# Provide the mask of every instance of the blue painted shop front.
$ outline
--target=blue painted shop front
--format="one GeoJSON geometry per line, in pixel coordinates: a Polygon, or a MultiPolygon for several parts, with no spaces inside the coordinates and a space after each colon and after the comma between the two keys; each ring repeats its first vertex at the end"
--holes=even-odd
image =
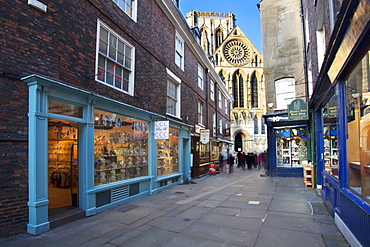
{"type": "Polygon", "coordinates": [[[270,176],[287,177],[303,177],[303,166],[307,161],[307,144],[308,140],[307,127],[307,121],[288,121],[288,112],[276,112],[264,115],[265,121],[267,125],[268,143],[268,165],[266,175],[270,176]]]}
{"type": "Polygon", "coordinates": [[[315,116],[311,123],[315,128],[317,176],[317,187],[322,189],[321,194],[324,201],[334,216],[337,225],[351,246],[370,246],[370,127],[370,38],[370,20],[369,1],[359,0],[361,1],[350,1],[343,5],[349,11],[341,11],[337,17],[339,21],[333,32],[334,37],[327,46],[331,48],[326,55],[310,105],[313,110],[315,116]]]}
{"type": "Polygon", "coordinates": [[[63,209],[75,208],[83,211],[86,216],[90,216],[123,203],[158,192],[170,186],[182,183],[184,179],[190,179],[190,165],[191,161],[190,150],[191,126],[182,123],[151,112],[147,111],[73,87],[52,79],[36,75],[32,75],[22,79],[29,87],[29,214],[28,233],[35,235],[50,230],[50,213],[63,209]],[[168,129],[168,138],[159,139],[155,137],[154,126],[161,121],[168,129]]]}

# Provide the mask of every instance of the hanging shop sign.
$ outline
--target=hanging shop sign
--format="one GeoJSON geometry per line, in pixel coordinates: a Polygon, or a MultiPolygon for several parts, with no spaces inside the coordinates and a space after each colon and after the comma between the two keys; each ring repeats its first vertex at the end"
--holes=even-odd
{"type": "Polygon", "coordinates": [[[294,99],[288,106],[288,120],[290,121],[303,120],[307,120],[308,118],[308,110],[307,103],[305,102],[301,99],[294,99]]]}
{"type": "Polygon", "coordinates": [[[209,141],[210,134],[210,130],[208,129],[203,129],[201,130],[200,131],[200,140],[202,144],[207,144],[209,141]]]}
{"type": "Polygon", "coordinates": [[[155,124],[155,131],[154,136],[155,134],[155,139],[169,139],[169,121],[156,121],[155,124]]]}

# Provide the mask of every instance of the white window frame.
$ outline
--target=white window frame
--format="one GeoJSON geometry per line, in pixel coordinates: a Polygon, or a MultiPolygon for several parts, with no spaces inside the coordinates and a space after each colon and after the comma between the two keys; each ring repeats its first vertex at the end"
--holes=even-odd
{"type": "Polygon", "coordinates": [[[219,133],[222,134],[223,134],[223,122],[222,118],[220,118],[219,123],[219,133]]]}
{"type": "Polygon", "coordinates": [[[96,53],[95,76],[95,80],[105,85],[128,94],[130,95],[134,95],[134,81],[135,47],[128,42],[105,24],[98,19],[97,28],[97,36],[96,53]],[[122,70],[121,76],[123,79],[123,71],[128,71],[128,79],[127,77],[128,85],[127,90],[123,88],[122,84],[117,88],[115,80],[117,74],[119,70],[122,70]],[[101,39],[100,39],[101,27],[108,32],[109,39],[107,44],[103,39],[101,44],[101,39]],[[114,49],[118,47],[120,43],[123,46],[125,51],[123,53],[119,53],[118,49],[114,49]],[[114,47],[110,43],[111,36],[116,39],[116,47],[114,47]],[[106,45],[106,54],[100,51],[100,45],[106,45]],[[108,63],[114,64],[113,74],[109,72],[109,67],[108,63]],[[107,76],[111,75],[110,76],[114,77],[111,85],[107,80],[107,76]],[[129,49],[130,57],[126,56],[126,49],[129,49]],[[114,51],[114,57],[110,57],[110,50],[114,51]],[[119,60],[119,54],[122,58],[122,64],[119,60]],[[103,58],[104,65],[102,67],[101,64],[103,58]]]}
{"type": "Polygon", "coordinates": [[[223,93],[219,92],[219,108],[222,109],[223,108],[222,101],[222,94],[223,93]]]}
{"type": "Polygon", "coordinates": [[[138,0],[131,0],[131,13],[130,13],[128,8],[126,7],[130,5],[128,3],[127,5],[127,0],[112,0],[120,9],[132,19],[136,22],[137,22],[137,4],[138,0]]]}
{"type": "Polygon", "coordinates": [[[228,102],[226,98],[224,98],[224,101],[225,113],[229,112],[228,111],[228,102]]]}
{"type": "Polygon", "coordinates": [[[203,125],[203,102],[199,101],[198,102],[198,124],[203,125]]]}
{"type": "Polygon", "coordinates": [[[181,103],[181,93],[180,95],[181,89],[181,79],[178,77],[171,71],[167,68],[166,67],[167,72],[167,91],[169,86],[169,83],[171,83],[175,85],[176,87],[176,97],[178,98],[172,98],[169,94],[168,96],[168,91],[167,92],[167,93],[166,114],[172,116],[179,118],[180,118],[181,112],[181,107],[180,109],[181,103]],[[168,100],[171,99],[176,101],[175,114],[168,112],[168,100]]]}
{"type": "Polygon", "coordinates": [[[175,64],[181,68],[183,71],[184,69],[184,42],[183,40],[177,32],[176,31],[175,40],[175,64]],[[181,45],[179,48],[178,44],[182,44],[181,45]],[[178,58],[179,56],[179,60],[178,58]]]}
{"type": "Polygon", "coordinates": [[[290,104],[295,98],[295,82],[294,78],[283,78],[276,81],[275,80],[276,100],[276,109],[287,109],[288,104],[290,104]]]}
{"type": "Polygon", "coordinates": [[[212,136],[215,137],[216,137],[217,131],[216,115],[216,113],[213,113],[212,120],[212,136]]]}
{"type": "Polygon", "coordinates": [[[215,84],[211,79],[210,84],[210,97],[213,102],[215,99],[215,84]]]}
{"type": "Polygon", "coordinates": [[[204,87],[204,82],[203,78],[204,76],[204,71],[203,67],[199,64],[198,65],[198,87],[202,89],[203,91],[204,87]]]}

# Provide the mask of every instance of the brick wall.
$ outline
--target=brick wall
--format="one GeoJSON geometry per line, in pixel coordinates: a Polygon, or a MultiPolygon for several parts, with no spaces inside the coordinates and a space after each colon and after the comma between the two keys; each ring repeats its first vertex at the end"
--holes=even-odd
{"type": "Polygon", "coordinates": [[[0,32],[0,143],[0,237],[25,232],[28,219],[28,115],[28,86],[19,79],[32,74],[40,74],[79,88],[156,113],[166,114],[166,97],[167,77],[166,68],[168,68],[182,80],[181,88],[182,116],[184,122],[193,125],[197,123],[197,105],[198,99],[205,101],[206,93],[197,87],[197,71],[198,61],[187,46],[185,46],[185,70],[183,71],[175,65],[175,29],[154,0],[140,0],[138,4],[137,23],[125,14],[111,1],[92,0],[74,1],[63,1],[53,0],[47,1],[48,13],[43,13],[27,5],[27,1],[0,1],[1,21],[0,32]],[[135,47],[135,95],[131,96],[94,81],[97,25],[98,18],[135,47]]]}

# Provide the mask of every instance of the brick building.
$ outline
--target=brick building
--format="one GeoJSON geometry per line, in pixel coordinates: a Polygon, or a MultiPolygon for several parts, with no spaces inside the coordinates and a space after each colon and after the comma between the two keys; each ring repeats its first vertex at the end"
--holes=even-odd
{"type": "MultiPolygon", "coordinates": [[[[229,112],[216,104],[221,96],[224,102],[232,102],[228,92],[209,59],[203,52],[178,9],[178,1],[165,0],[113,1],[90,0],[62,2],[53,0],[45,2],[31,1],[1,2],[0,47],[1,51],[0,68],[0,140],[1,144],[0,187],[0,237],[25,232],[36,235],[58,224],[58,218],[66,212],[72,217],[91,216],[104,210],[183,182],[191,178],[191,152],[198,152],[195,139],[200,138],[200,129],[212,129],[216,124],[221,130],[229,126],[229,112]]],[[[219,131],[213,138],[213,156],[217,156],[227,143],[224,131],[219,131]]],[[[210,152],[206,158],[211,161],[210,152]]]]}

